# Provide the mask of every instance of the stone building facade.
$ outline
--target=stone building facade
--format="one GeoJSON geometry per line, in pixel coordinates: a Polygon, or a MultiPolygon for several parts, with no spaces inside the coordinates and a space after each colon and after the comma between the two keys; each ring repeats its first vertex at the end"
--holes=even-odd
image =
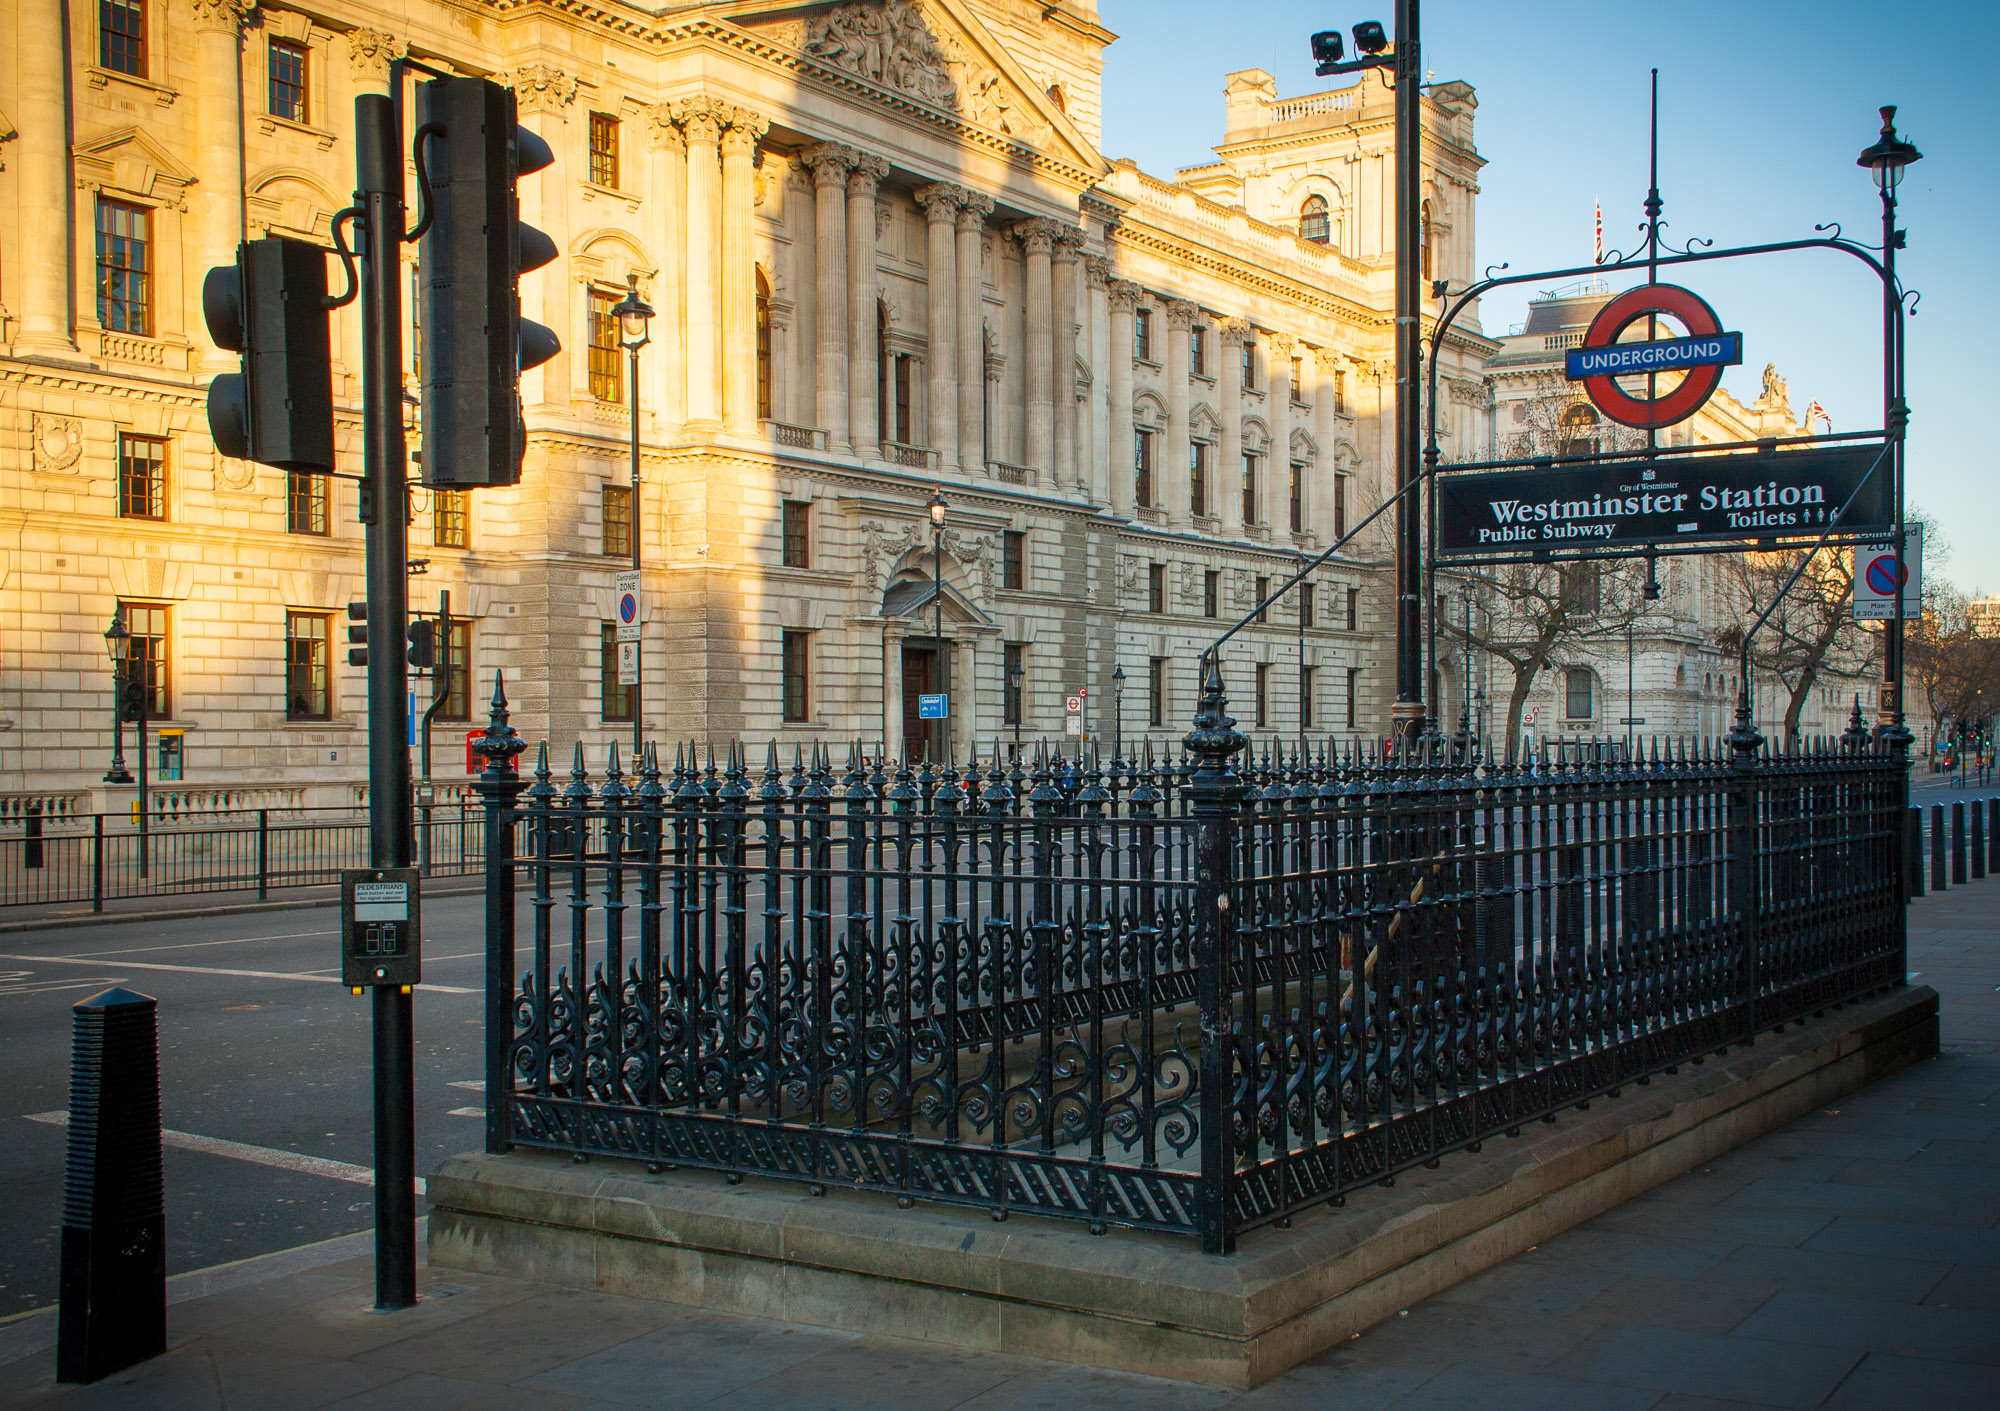
{"type": "MultiPolygon", "coordinates": [[[[1525,732],[1540,740],[1593,736],[1719,737],[1732,727],[1737,703],[1738,660],[1726,630],[1741,621],[1742,588],[1730,579],[1727,556],[1692,555],[1657,560],[1658,599],[1626,601],[1631,594],[1603,595],[1604,615],[1585,618],[1563,639],[1528,694],[1525,732]],[[1645,721],[1627,728],[1627,716],[1645,721]]],[[[1613,292],[1596,280],[1532,300],[1526,321],[1498,339],[1499,348],[1484,365],[1492,415],[1479,456],[1558,455],[1643,448],[1645,436],[1605,419],[1563,375],[1564,359],[1613,292]]],[[[1662,445],[1723,444],[1808,435],[1812,428],[1796,422],[1785,379],[1767,366],[1759,396],[1747,405],[1720,388],[1692,418],[1662,432],[1662,445]]],[[[1850,641],[1835,647],[1800,716],[1800,733],[1837,735],[1846,727],[1857,694],[1871,724],[1879,688],[1878,667],[1867,658],[1871,642],[1856,628],[1850,641]]],[[[1496,736],[1504,734],[1513,669],[1475,646],[1471,654],[1472,716],[1496,736]]],[[[1448,731],[1456,726],[1466,699],[1467,659],[1447,633],[1439,653],[1442,718],[1448,731]]],[[[1753,720],[1768,738],[1781,741],[1790,689],[1759,672],[1752,692],[1753,720]]],[[[1447,569],[1439,576],[1443,616],[1454,624],[1464,619],[1464,575],[1447,569]]],[[[1487,625],[1500,600],[1474,587],[1475,636],[1505,636],[1507,628],[1487,625]]]]}
{"type": "MultiPolygon", "coordinates": [[[[644,569],[643,729],[647,737],[942,749],[1063,735],[1066,699],[1088,690],[1093,734],[1179,736],[1193,710],[1197,652],[1290,570],[1376,507],[1392,474],[1392,96],[1371,73],[1355,88],[1284,101],[1262,71],[1229,75],[1220,161],[1164,180],[1099,154],[1101,50],[1113,39],[1086,0],[862,0],[830,6],[703,2],[647,13],[528,4],[256,6],[229,0],[15,0],[13,52],[0,74],[0,795],[104,801],[112,684],[101,635],[122,602],[154,655],[156,727],[178,732],[181,777],[158,786],[197,801],[351,802],[365,779],[365,680],[345,659],[342,605],[361,598],[359,312],[333,316],[341,475],[317,481],[218,456],[205,430],[205,382],[235,359],[210,345],[200,314],[201,278],[247,235],[329,236],[353,182],[353,99],[389,89],[394,58],[504,80],[557,162],[522,183],[523,218],[552,236],[560,258],[523,280],[524,313],[559,331],[565,351],[523,379],[530,448],[519,487],[412,496],[413,609],[450,592],[460,664],[433,747],[437,779],[463,782],[462,734],[501,668],[524,733],[601,748],[631,733],[610,634],[612,586],[636,530],[644,569]],[[633,286],[658,311],[638,363],[642,486],[629,502],[627,359],[608,311],[633,286]],[[949,694],[948,721],[920,719],[917,695],[949,694]],[[947,503],[941,547],[925,506],[947,503]]],[[[1388,721],[1387,535],[1369,532],[1316,576],[1307,624],[1289,600],[1238,637],[1225,661],[1234,711],[1253,733],[1379,735],[1388,721]]],[[[1470,271],[1477,169],[1471,89],[1443,83],[1427,96],[1427,258],[1440,273],[1470,271]]],[[[1448,353],[1454,435],[1481,434],[1480,366],[1495,349],[1473,323],[1448,353]]],[[[409,389],[433,331],[407,297],[409,389]]]]}

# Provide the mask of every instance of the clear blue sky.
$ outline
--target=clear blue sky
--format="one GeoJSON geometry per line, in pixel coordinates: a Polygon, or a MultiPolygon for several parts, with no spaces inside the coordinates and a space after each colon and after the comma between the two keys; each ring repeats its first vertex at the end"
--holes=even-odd
{"type": "MultiPolygon", "coordinates": [[[[1951,551],[1941,571],[1965,588],[2000,593],[2000,458],[1984,422],[2000,308],[1988,254],[2000,229],[2000,181],[1987,66],[2000,50],[2000,5],[1993,0],[1906,0],[1889,6],[1844,0],[1694,0],[1638,6],[1556,0],[1429,0],[1423,7],[1424,66],[1439,80],[1466,80],[1478,90],[1477,143],[1487,165],[1478,206],[1478,265],[1508,262],[1516,272],[1589,262],[1593,201],[1603,201],[1607,247],[1632,248],[1646,190],[1648,68],[1661,68],[1660,179],[1670,240],[1701,236],[1727,246],[1811,236],[1815,222],[1834,221],[1870,244],[1880,238],[1880,204],[1868,172],[1853,163],[1879,130],[1878,106],[1896,103],[1898,130],[1925,153],[1900,188],[1899,221],[1909,233],[1898,271],[1924,298],[1909,325],[1910,498],[1942,519],[1951,551]]],[[[1223,126],[1222,75],[1255,66],[1275,73],[1283,97],[1351,83],[1313,77],[1308,35],[1368,18],[1392,24],[1392,0],[1271,1],[1231,6],[1187,0],[1100,0],[1102,21],[1122,37],[1106,51],[1104,150],[1160,176],[1208,159],[1223,126]]],[[[1728,327],[1745,333],[1745,361],[1724,383],[1746,401],[1756,396],[1766,361],[1786,376],[1795,413],[1817,398],[1840,430],[1876,428],[1881,421],[1879,282],[1846,255],[1814,253],[1696,267],[1676,277],[1705,295],[1728,327]]],[[[1523,317],[1526,291],[1487,300],[1483,323],[1494,333],[1523,317]]]]}

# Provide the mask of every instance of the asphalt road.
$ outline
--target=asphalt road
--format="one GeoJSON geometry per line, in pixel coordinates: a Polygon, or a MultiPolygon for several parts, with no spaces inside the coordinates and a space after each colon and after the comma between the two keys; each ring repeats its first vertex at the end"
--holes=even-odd
{"type": "MultiPolygon", "coordinates": [[[[31,1116],[67,1111],[71,1005],[115,983],[159,998],[164,1127],[198,1140],[178,1145],[172,1136],[165,1156],[169,1273],[191,1271],[372,1227],[372,1187],[293,1158],[297,1155],[364,1168],[372,1165],[370,1002],[338,985],[336,907],[0,934],[0,1029],[7,1059],[0,1095],[0,1317],[55,1302],[66,1129],[31,1116]],[[264,1149],[259,1153],[216,1148],[208,1138],[264,1149]]],[[[477,1148],[482,1139],[480,996],[484,903],[477,895],[426,900],[425,980],[415,995],[416,1163],[419,1177],[448,1154],[477,1148]]]]}

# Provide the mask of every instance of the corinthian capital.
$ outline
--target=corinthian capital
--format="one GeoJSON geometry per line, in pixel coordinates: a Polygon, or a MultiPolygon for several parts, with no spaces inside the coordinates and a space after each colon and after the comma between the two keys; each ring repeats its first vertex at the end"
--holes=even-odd
{"type": "Polygon", "coordinates": [[[646,127],[655,150],[684,153],[686,149],[685,136],[675,119],[673,104],[661,103],[646,110],[646,127]]]}
{"type": "Polygon", "coordinates": [[[359,28],[348,33],[348,54],[351,74],[356,80],[386,82],[391,62],[401,57],[406,49],[405,44],[385,31],[371,28],[359,28]]]}
{"type": "Polygon", "coordinates": [[[547,65],[533,64],[499,75],[499,79],[515,90],[519,110],[523,112],[552,114],[562,118],[565,110],[574,100],[578,89],[578,78],[547,65]]]}
{"type": "Polygon", "coordinates": [[[954,221],[968,194],[964,188],[953,184],[938,182],[917,188],[912,196],[924,211],[929,223],[950,223],[954,221]]]}
{"type": "Polygon", "coordinates": [[[1179,331],[1191,330],[1200,313],[1199,307],[1195,304],[1187,301],[1169,299],[1163,302],[1163,309],[1165,320],[1170,328],[1179,331]]]}
{"type": "Polygon", "coordinates": [[[234,34],[240,29],[250,7],[246,0],[195,0],[194,9],[197,32],[219,31],[234,34]]]}
{"type": "Polygon", "coordinates": [[[810,170],[816,187],[842,187],[859,154],[853,147],[834,143],[821,143],[804,150],[799,157],[800,162],[810,170]]]}
{"type": "Polygon", "coordinates": [[[1084,239],[1084,232],[1079,228],[1057,224],[1055,233],[1053,255],[1058,262],[1075,262],[1081,258],[1084,239]]]}
{"type": "Polygon", "coordinates": [[[1130,281],[1111,279],[1106,282],[1110,308],[1116,312],[1133,313],[1144,300],[1144,291],[1140,285],[1130,281]]]}
{"type": "Polygon", "coordinates": [[[858,154],[854,165],[847,178],[847,192],[850,197],[861,196],[873,197],[881,179],[889,172],[889,165],[886,159],[871,153],[858,154]]]}
{"type": "Polygon", "coordinates": [[[747,155],[753,153],[757,143],[770,127],[770,121],[745,109],[730,109],[722,140],[722,147],[725,154],[747,155]]]}
{"type": "Polygon", "coordinates": [[[1021,245],[1024,251],[1031,255],[1049,255],[1053,250],[1060,228],[1055,221],[1042,218],[1034,218],[1013,223],[1009,228],[1009,232],[1021,245]]]}
{"type": "Polygon", "coordinates": [[[1288,334],[1274,332],[1265,334],[1263,342],[1272,356],[1287,364],[1294,352],[1298,350],[1299,344],[1293,336],[1288,334]]]}
{"type": "Polygon", "coordinates": [[[957,229],[961,231],[976,232],[983,230],[984,224],[994,207],[994,199],[982,193],[968,192],[957,216],[957,229]]]}
{"type": "Polygon", "coordinates": [[[1254,342],[1254,331],[1250,323],[1245,319],[1233,317],[1218,319],[1215,325],[1219,342],[1223,347],[1241,347],[1248,343],[1254,342]]]}

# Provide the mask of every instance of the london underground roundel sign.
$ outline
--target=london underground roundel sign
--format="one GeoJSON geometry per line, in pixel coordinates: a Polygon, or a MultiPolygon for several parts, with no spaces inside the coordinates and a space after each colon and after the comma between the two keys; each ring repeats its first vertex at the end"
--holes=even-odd
{"type": "Polygon", "coordinates": [[[1693,291],[1674,285],[1641,285],[1611,300],[1595,315],[1579,347],[1570,351],[1567,361],[1570,378],[1581,381],[1591,402],[1610,419],[1634,428],[1655,429],[1681,422],[1701,407],[1719,386],[1724,366],[1741,361],[1741,334],[1725,332],[1712,308],[1693,291]],[[1688,330],[1688,337],[1645,343],[1619,343],[1620,336],[1635,323],[1651,314],[1672,318],[1688,330]],[[1677,385],[1654,398],[1629,396],[1618,384],[1618,377],[1670,371],[1684,373],[1677,385]]]}

